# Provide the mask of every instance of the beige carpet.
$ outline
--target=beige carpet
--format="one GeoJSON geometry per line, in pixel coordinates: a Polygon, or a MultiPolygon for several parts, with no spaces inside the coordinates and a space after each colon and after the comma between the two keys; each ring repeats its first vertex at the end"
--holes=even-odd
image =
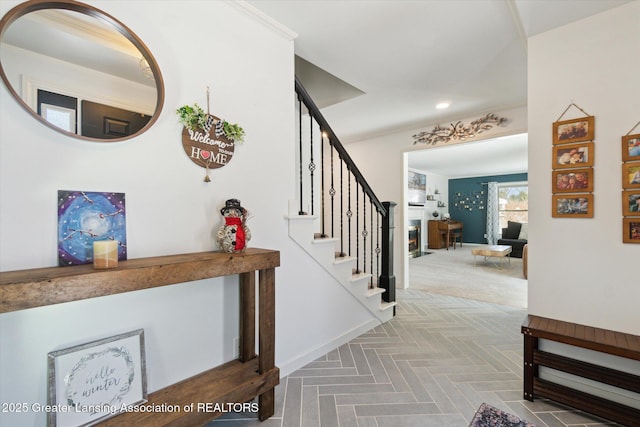
{"type": "Polygon", "coordinates": [[[521,308],[527,308],[527,281],[524,277],[522,259],[511,258],[509,263],[504,263],[505,259],[493,258],[476,257],[476,266],[474,266],[474,257],[471,253],[471,249],[480,245],[464,244],[464,246],[450,249],[430,250],[431,254],[409,259],[409,287],[412,289],[482,301],[521,308]]]}

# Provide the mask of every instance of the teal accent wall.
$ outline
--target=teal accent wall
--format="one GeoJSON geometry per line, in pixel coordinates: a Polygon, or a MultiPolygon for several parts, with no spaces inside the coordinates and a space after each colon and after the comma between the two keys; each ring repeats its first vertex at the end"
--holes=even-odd
{"type": "Polygon", "coordinates": [[[484,236],[486,229],[486,221],[487,183],[491,181],[500,182],[517,182],[528,181],[528,173],[522,173],[520,174],[515,174],[454,179],[450,179],[448,182],[449,191],[447,209],[452,219],[464,222],[463,237],[463,241],[469,243],[475,243],[486,244],[486,240],[484,236]],[[478,208],[480,204],[477,197],[475,206],[470,210],[454,206],[455,201],[459,192],[462,195],[467,195],[473,198],[478,194],[482,200],[483,209],[478,208]]]}

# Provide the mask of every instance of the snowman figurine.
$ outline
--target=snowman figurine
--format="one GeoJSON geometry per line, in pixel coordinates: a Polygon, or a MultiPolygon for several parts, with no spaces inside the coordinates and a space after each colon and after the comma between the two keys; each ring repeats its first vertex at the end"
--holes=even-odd
{"type": "Polygon", "coordinates": [[[251,233],[246,224],[247,210],[242,207],[238,199],[230,199],[225,202],[225,207],[220,211],[226,223],[218,229],[217,237],[217,241],[221,249],[228,253],[236,253],[243,252],[246,247],[246,243],[251,239],[251,233]]]}

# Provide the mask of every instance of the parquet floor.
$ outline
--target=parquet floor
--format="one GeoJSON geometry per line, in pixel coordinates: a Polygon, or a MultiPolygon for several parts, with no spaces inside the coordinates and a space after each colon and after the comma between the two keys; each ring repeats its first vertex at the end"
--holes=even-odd
{"type": "Polygon", "coordinates": [[[239,426],[288,427],[312,426],[319,427],[466,427],[481,404],[485,402],[543,427],[616,425],[549,401],[530,402],[522,400],[522,338],[519,328],[527,312],[522,309],[414,290],[398,290],[397,316],[393,320],[366,333],[286,377],[276,389],[276,409],[273,417],[262,423],[257,420],[255,414],[229,414],[208,424],[208,427],[235,427],[239,426]]]}

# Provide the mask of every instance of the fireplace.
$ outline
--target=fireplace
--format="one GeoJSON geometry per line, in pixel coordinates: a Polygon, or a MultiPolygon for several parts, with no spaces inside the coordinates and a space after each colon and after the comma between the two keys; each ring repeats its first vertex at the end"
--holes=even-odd
{"type": "Polygon", "coordinates": [[[408,229],[408,254],[410,258],[414,258],[422,255],[422,244],[421,240],[422,232],[422,220],[409,220],[408,229]]]}

